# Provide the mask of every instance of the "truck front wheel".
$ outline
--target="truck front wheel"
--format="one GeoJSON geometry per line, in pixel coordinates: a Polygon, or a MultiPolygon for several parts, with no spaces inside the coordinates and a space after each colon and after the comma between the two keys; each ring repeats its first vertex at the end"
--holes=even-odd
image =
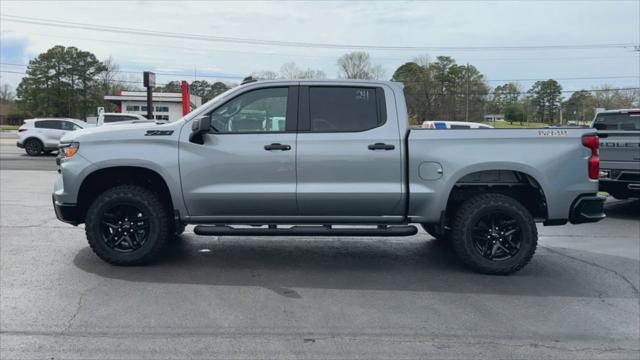
{"type": "Polygon", "coordinates": [[[457,212],[452,225],[452,241],[455,252],[464,263],[478,272],[488,274],[499,274],[504,275],[513,273],[523,268],[531,259],[536,250],[538,237],[534,219],[528,210],[516,200],[503,194],[491,193],[478,195],[468,200],[461,205],[457,212]]]}
{"type": "Polygon", "coordinates": [[[145,264],[155,259],[167,242],[170,235],[169,225],[172,220],[159,198],[154,192],[142,187],[131,185],[121,185],[108,190],[98,196],[89,208],[85,218],[86,225],[85,230],[89,245],[96,255],[108,263],[115,265],[138,265],[145,264]]]}

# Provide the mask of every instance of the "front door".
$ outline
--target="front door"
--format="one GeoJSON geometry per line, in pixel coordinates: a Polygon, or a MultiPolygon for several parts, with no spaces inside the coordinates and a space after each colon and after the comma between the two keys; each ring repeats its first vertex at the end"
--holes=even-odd
{"type": "Polygon", "coordinates": [[[242,217],[297,216],[295,159],[296,153],[297,87],[271,87],[251,90],[241,93],[210,112],[207,116],[211,117],[212,131],[203,137],[203,144],[190,143],[188,139],[190,131],[185,127],[181,135],[180,162],[180,171],[185,203],[190,215],[196,220],[215,221],[214,217],[226,221],[242,221],[242,217]]]}
{"type": "Polygon", "coordinates": [[[300,129],[297,142],[298,203],[301,215],[305,216],[386,217],[390,220],[403,214],[404,206],[402,195],[402,147],[395,110],[392,101],[387,104],[383,87],[333,86],[301,86],[300,91],[300,129]]]}

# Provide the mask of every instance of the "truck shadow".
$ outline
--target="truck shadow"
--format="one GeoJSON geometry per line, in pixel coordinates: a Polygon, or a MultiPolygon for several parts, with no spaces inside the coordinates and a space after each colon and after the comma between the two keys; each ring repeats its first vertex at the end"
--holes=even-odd
{"type": "Polygon", "coordinates": [[[640,199],[632,199],[630,200],[620,200],[608,201],[605,205],[605,212],[607,217],[621,219],[640,220],[640,199]]]}
{"type": "Polygon", "coordinates": [[[261,238],[243,237],[207,238],[187,233],[171,244],[162,258],[152,265],[141,267],[122,267],[110,266],[96,257],[87,246],[75,256],[74,263],[78,268],[105,278],[145,283],[199,284],[217,286],[253,286],[267,288],[285,297],[296,298],[302,297],[295,289],[311,288],[394,291],[445,292],[467,294],[493,294],[523,296],[559,296],[605,298],[638,298],[637,288],[628,282],[637,283],[637,279],[627,280],[619,273],[597,264],[616,264],[626,269],[636,269],[640,263],[636,260],[575,250],[540,247],[532,262],[523,270],[512,276],[490,276],[473,273],[462,266],[448,246],[443,245],[421,233],[418,237],[397,240],[387,239],[372,240],[353,238],[261,238]],[[563,255],[563,250],[570,251],[570,256],[563,255]]]}

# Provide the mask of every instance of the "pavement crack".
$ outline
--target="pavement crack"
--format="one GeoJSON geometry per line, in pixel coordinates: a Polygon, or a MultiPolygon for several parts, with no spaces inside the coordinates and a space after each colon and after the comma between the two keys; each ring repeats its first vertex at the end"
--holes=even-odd
{"type": "Polygon", "coordinates": [[[102,281],[94,286],[85,290],[81,292],[77,302],[75,311],[66,323],[64,330],[63,329],[62,334],[66,334],[70,331],[74,321],[81,311],[85,297],[91,292],[103,285],[102,284],[102,281]]]}
{"type": "Polygon", "coordinates": [[[625,276],[619,272],[613,269],[608,268],[599,264],[566,254],[557,250],[552,249],[544,246],[539,246],[550,252],[573,260],[595,267],[606,271],[614,274],[625,282],[630,286],[636,296],[640,295],[640,291],[636,285],[630,280],[625,276]]]}

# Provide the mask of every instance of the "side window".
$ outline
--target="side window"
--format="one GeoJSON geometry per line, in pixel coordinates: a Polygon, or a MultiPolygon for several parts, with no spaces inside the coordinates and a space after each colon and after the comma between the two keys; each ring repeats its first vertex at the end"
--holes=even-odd
{"type": "Polygon", "coordinates": [[[309,87],[309,127],[311,132],[352,132],[369,130],[382,125],[386,119],[386,111],[383,107],[384,95],[382,89],[359,87],[309,87]]]}
{"type": "Polygon", "coordinates": [[[55,129],[59,130],[62,129],[61,122],[62,121],[52,120],[41,120],[43,121],[38,121],[35,123],[35,127],[38,128],[55,129]]]}
{"type": "Polygon", "coordinates": [[[288,96],[289,90],[286,86],[281,88],[275,88],[259,89],[242,94],[226,103],[209,114],[211,117],[211,125],[220,133],[265,132],[281,132],[286,130],[288,96]]]}
{"type": "Polygon", "coordinates": [[[61,129],[67,131],[72,131],[77,130],[82,128],[72,122],[66,121],[62,121],[61,124],[61,129]]]}

